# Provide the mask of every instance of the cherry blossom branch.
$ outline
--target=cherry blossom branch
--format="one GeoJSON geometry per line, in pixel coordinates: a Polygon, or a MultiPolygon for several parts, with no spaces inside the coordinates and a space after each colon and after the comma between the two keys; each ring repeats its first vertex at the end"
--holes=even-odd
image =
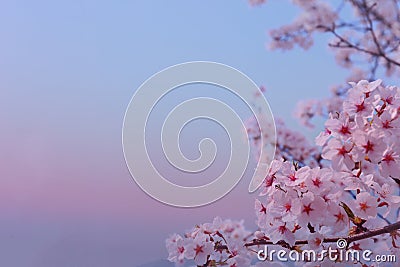
{"type": "MultiPolygon", "coordinates": [[[[375,32],[374,30],[374,26],[373,21],[371,17],[371,13],[373,9],[376,5],[376,3],[369,7],[368,6],[367,2],[364,0],[362,2],[362,9],[364,10],[364,14],[369,26],[368,29],[372,35],[373,41],[376,47],[378,52],[378,56],[379,56],[385,59],[385,60],[398,66],[400,66],[400,63],[388,57],[385,52],[382,48],[379,42],[375,32]]],[[[383,18],[379,20],[383,23],[384,19],[385,18],[383,18]]],[[[376,12],[373,14],[377,14],[376,12]]]]}
{"type": "MultiPolygon", "coordinates": [[[[304,12],[296,21],[271,32],[272,41],[271,48],[276,49],[290,50],[296,44],[305,49],[309,48],[313,43],[313,34],[320,32],[326,32],[330,33],[338,39],[338,43],[332,43],[328,44],[330,47],[337,48],[336,54],[337,58],[345,68],[352,68],[354,63],[349,57],[363,54],[367,56],[361,59],[371,68],[368,70],[371,74],[373,79],[377,70],[381,68],[386,69],[388,77],[396,70],[392,67],[400,67],[400,62],[397,57],[398,49],[400,45],[400,39],[397,22],[400,18],[400,14],[399,1],[393,0],[391,5],[383,1],[378,1],[372,2],[365,0],[346,0],[341,2],[336,10],[335,10],[322,3],[309,3],[305,2],[297,3],[304,12]],[[340,16],[347,3],[354,12],[355,21],[350,19],[347,14],[344,18],[340,16]],[[385,64],[379,64],[379,59],[383,60],[385,64]],[[346,50],[353,50],[353,52],[346,52],[346,50]],[[343,53],[339,50],[345,49],[343,53]]],[[[353,69],[355,72],[351,75],[357,75],[357,69],[353,69]]]]}
{"type": "MultiPolygon", "coordinates": [[[[392,232],[400,229],[400,221],[395,223],[388,225],[384,227],[369,231],[351,236],[347,237],[339,237],[327,238],[323,240],[323,243],[336,243],[340,239],[346,240],[348,244],[380,235],[385,234],[392,233],[392,232]]],[[[273,242],[263,239],[258,239],[245,244],[244,246],[249,247],[263,245],[280,245],[287,248],[291,247],[284,241],[280,241],[275,244],[273,242]]],[[[304,245],[308,244],[308,240],[299,240],[295,242],[295,245],[304,245]]]]}
{"type": "MultiPolygon", "coordinates": [[[[368,54],[375,57],[380,57],[384,58],[387,62],[391,63],[397,66],[400,66],[400,62],[398,62],[391,58],[387,56],[385,52],[381,50],[379,43],[376,44],[378,51],[379,52],[372,51],[353,43],[339,34],[336,30],[336,26],[334,25],[330,27],[323,25],[319,25],[318,27],[332,33],[337,39],[338,37],[339,42],[334,44],[332,43],[327,44],[331,47],[336,48],[350,48],[360,52],[368,54]]],[[[375,36],[375,38],[374,42],[378,42],[375,36]]],[[[369,30],[372,31],[374,30],[369,30]]]]}
{"type": "MultiPolygon", "coordinates": [[[[389,234],[395,231],[400,229],[400,221],[395,223],[388,225],[384,227],[354,235],[347,237],[341,237],[325,238],[322,243],[336,243],[338,240],[343,239],[347,241],[347,244],[358,241],[370,238],[384,234],[389,234]]],[[[285,248],[294,249],[289,244],[282,240],[276,243],[274,243],[268,240],[262,239],[257,239],[245,244],[244,247],[250,247],[264,245],[279,245],[285,248]]],[[[308,244],[308,240],[298,240],[295,242],[295,246],[308,244]]],[[[229,248],[225,245],[218,245],[215,249],[219,251],[226,250],[229,248]]]]}

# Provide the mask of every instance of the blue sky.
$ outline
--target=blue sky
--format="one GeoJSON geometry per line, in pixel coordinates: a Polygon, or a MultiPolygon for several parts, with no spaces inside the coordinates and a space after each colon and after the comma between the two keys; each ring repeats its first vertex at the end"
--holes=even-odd
{"type": "Polygon", "coordinates": [[[220,202],[197,210],[180,210],[165,206],[147,197],[132,181],[124,164],[121,145],[121,127],[125,109],[136,88],[150,76],[164,68],[179,63],[196,60],[206,60],[224,63],[242,71],[259,84],[267,85],[270,105],[275,116],[284,118],[291,127],[301,129],[292,118],[293,108],[299,99],[327,97],[330,85],[340,83],[348,74],[337,66],[323,38],[316,40],[316,46],[306,52],[299,49],[285,53],[267,50],[268,30],[292,20],[298,11],[284,1],[273,1],[262,7],[250,7],[246,1],[6,1],[0,2],[0,73],[0,117],[4,128],[0,134],[3,141],[0,157],[4,164],[0,172],[0,205],[3,211],[0,215],[0,252],[0,266],[134,266],[165,257],[164,239],[172,232],[183,231],[196,223],[210,220],[216,215],[246,219],[249,226],[253,225],[253,196],[239,202],[235,211],[226,208],[233,199],[245,194],[238,191],[220,202]],[[174,214],[174,220],[164,217],[157,220],[157,211],[161,214],[174,214]]]}

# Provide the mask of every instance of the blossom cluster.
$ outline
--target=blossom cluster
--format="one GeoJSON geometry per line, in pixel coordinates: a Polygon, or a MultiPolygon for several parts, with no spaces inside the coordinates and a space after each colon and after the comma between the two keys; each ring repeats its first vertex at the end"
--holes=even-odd
{"type": "Polygon", "coordinates": [[[174,262],[178,265],[183,264],[185,261],[192,260],[195,266],[206,266],[225,265],[231,267],[248,266],[252,265],[250,261],[252,254],[243,245],[253,234],[246,230],[242,221],[223,220],[217,216],[212,223],[207,223],[197,226],[183,236],[176,234],[167,239],[166,246],[169,253],[168,260],[174,262]]]}
{"type": "MultiPolygon", "coordinates": [[[[292,248],[297,240],[308,240],[308,246],[313,249],[323,248],[322,240],[331,237],[357,233],[383,226],[392,220],[396,220],[400,204],[398,193],[400,173],[400,145],[397,141],[400,135],[400,89],[393,86],[381,86],[381,80],[370,82],[363,80],[357,83],[352,83],[342,107],[342,111],[331,115],[325,124],[326,129],[316,138],[316,144],[322,146],[321,160],[331,163],[329,168],[312,168],[308,166],[300,167],[295,163],[288,161],[274,161],[265,181],[261,195],[261,200],[257,200],[255,206],[258,219],[258,226],[264,231],[266,238],[274,243],[284,241],[292,248]]],[[[383,243],[377,247],[395,249],[396,236],[379,239],[383,243]]]]}
{"type": "MultiPolygon", "coordinates": [[[[258,226],[264,231],[266,238],[274,243],[281,241],[285,242],[291,247],[295,246],[295,240],[313,239],[311,243],[321,245],[321,241],[324,235],[330,234],[335,236],[348,231],[349,221],[348,215],[340,205],[340,201],[343,201],[346,196],[340,187],[335,184],[339,184],[342,177],[330,169],[324,168],[297,167],[296,164],[286,161],[274,161],[266,180],[263,190],[260,195],[260,200],[256,200],[255,207],[258,220],[257,221],[258,226]],[[316,240],[320,240],[319,244],[316,240]]],[[[349,200],[350,196],[345,199],[349,200]]]]}
{"type": "MultiPolygon", "coordinates": [[[[250,240],[262,241],[281,246],[286,250],[309,249],[319,252],[326,248],[325,239],[350,236],[385,226],[399,219],[400,198],[399,194],[400,174],[400,145],[397,141],[400,137],[400,88],[393,86],[383,86],[381,80],[370,82],[363,80],[352,84],[337,112],[331,113],[325,124],[325,129],[316,139],[316,144],[320,149],[300,140],[278,123],[278,144],[289,149],[283,152],[278,148],[278,159],[273,161],[260,190],[259,198],[255,202],[258,229],[252,237],[244,228],[242,222],[223,221],[218,218],[211,224],[205,224],[197,227],[183,238],[176,234],[167,241],[171,261],[179,263],[187,259],[194,260],[198,266],[214,266],[218,265],[237,266],[250,266],[256,254],[244,245],[250,240]],[[318,152],[320,157],[314,157],[318,152]],[[301,163],[298,159],[305,159],[301,163]]],[[[350,243],[347,248],[361,250],[370,249],[376,254],[389,251],[393,254],[399,255],[397,239],[400,235],[395,231],[391,233],[350,243]]],[[[318,266],[338,266],[337,262],[325,262],[318,266]]],[[[251,136],[257,140],[257,130],[249,129],[251,136]]],[[[312,263],[302,263],[303,267],[312,263]]]]}

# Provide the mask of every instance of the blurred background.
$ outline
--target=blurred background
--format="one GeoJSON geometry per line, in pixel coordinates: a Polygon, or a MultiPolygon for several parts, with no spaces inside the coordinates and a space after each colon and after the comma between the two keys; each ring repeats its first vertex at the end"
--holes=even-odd
{"type": "MultiPolygon", "coordinates": [[[[337,66],[323,39],[316,39],[317,44],[306,53],[298,49],[285,53],[267,50],[268,31],[292,20],[297,13],[296,9],[285,1],[272,1],[267,5],[252,8],[245,0],[231,1],[88,1],[39,1],[3,0],[0,4],[0,138],[0,266],[28,267],[67,266],[130,266],[168,266],[161,260],[167,257],[164,240],[173,232],[183,232],[198,223],[211,221],[215,216],[236,219],[244,219],[248,228],[255,229],[254,200],[256,195],[247,193],[249,179],[245,179],[227,196],[211,205],[194,209],[184,209],[167,206],[150,198],[135,184],[126,167],[122,151],[121,130],[125,110],[134,92],[147,78],[166,67],[187,61],[206,60],[227,64],[245,73],[258,84],[267,87],[266,95],[275,116],[283,118],[292,129],[301,129],[292,115],[298,100],[328,96],[330,85],[342,82],[348,74],[337,66]]],[[[187,135],[187,148],[195,149],[198,138],[205,136],[225,137],[217,127],[204,127],[205,131],[199,133],[195,124],[187,135]]],[[[182,95],[178,93],[165,102],[164,110],[171,109],[182,95]]],[[[320,128],[302,131],[312,140],[320,128]]],[[[194,86],[184,93],[185,97],[198,94],[198,88],[194,86]]],[[[214,94],[213,88],[209,88],[201,94],[214,94]]],[[[159,132],[154,131],[154,140],[159,140],[159,132]]],[[[222,169],[217,166],[212,172],[218,173],[222,169]]],[[[230,99],[217,91],[219,97],[230,99]]]]}

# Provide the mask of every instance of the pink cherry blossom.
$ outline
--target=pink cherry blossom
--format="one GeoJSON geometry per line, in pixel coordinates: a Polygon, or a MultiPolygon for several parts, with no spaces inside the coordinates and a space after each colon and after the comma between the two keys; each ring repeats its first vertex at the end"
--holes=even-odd
{"type": "Polygon", "coordinates": [[[380,174],[385,177],[396,177],[396,178],[400,176],[400,156],[397,151],[399,150],[393,148],[393,146],[392,146],[386,150],[383,154],[380,165],[379,166],[380,174]]]}
{"type": "Polygon", "coordinates": [[[330,191],[334,186],[333,182],[330,179],[331,175],[332,177],[332,172],[328,169],[321,169],[317,167],[317,168],[312,169],[307,173],[307,177],[305,180],[305,184],[308,190],[315,193],[320,195],[324,192],[330,191]]]}
{"type": "Polygon", "coordinates": [[[338,118],[331,118],[326,121],[325,126],[333,136],[340,137],[344,139],[346,139],[350,138],[355,126],[354,122],[350,122],[349,116],[346,114],[344,114],[338,118]]]}
{"type": "Polygon", "coordinates": [[[359,91],[355,89],[356,90],[350,91],[354,93],[348,95],[350,96],[345,100],[343,104],[343,108],[344,112],[345,112],[351,116],[358,115],[363,117],[367,117],[371,115],[373,111],[372,107],[367,99],[364,94],[359,91]]]}
{"type": "Polygon", "coordinates": [[[371,217],[374,218],[377,214],[377,205],[378,207],[377,199],[367,192],[363,192],[359,194],[358,194],[356,198],[356,200],[354,204],[354,212],[360,217],[364,219],[367,219],[371,217]]]}
{"type": "Polygon", "coordinates": [[[185,257],[186,250],[184,242],[184,239],[179,235],[175,234],[170,237],[170,238],[166,240],[166,245],[169,253],[168,260],[174,262],[181,263],[184,261],[185,257]]]}
{"type": "Polygon", "coordinates": [[[276,221],[272,226],[268,228],[266,232],[272,242],[277,243],[277,242],[282,240],[293,246],[295,242],[295,236],[293,232],[291,231],[294,229],[294,225],[290,223],[276,221]]]}
{"type": "Polygon", "coordinates": [[[208,241],[207,242],[206,236],[201,235],[197,235],[193,242],[188,244],[186,248],[187,250],[186,254],[188,259],[194,259],[194,262],[198,265],[203,265],[207,262],[207,258],[212,252],[214,247],[212,242],[208,241]]]}
{"type": "Polygon", "coordinates": [[[273,204],[269,212],[276,217],[281,217],[282,221],[286,222],[290,222],[295,220],[297,216],[301,211],[301,206],[298,200],[297,192],[293,190],[288,190],[288,192],[284,192],[279,190],[279,191],[275,193],[273,199],[274,199],[273,204]]]}
{"type": "Polygon", "coordinates": [[[373,118],[373,122],[372,126],[379,131],[380,129],[382,134],[385,138],[389,138],[392,137],[396,135],[396,131],[400,128],[400,121],[397,113],[397,109],[389,109],[389,108],[384,110],[380,113],[379,114],[375,114],[373,118]]]}
{"type": "Polygon", "coordinates": [[[316,138],[315,140],[316,144],[316,145],[321,146],[325,145],[327,141],[328,141],[331,136],[331,131],[329,129],[325,128],[325,131],[321,132],[316,138]]]}
{"type": "Polygon", "coordinates": [[[375,97],[381,100],[388,105],[390,105],[396,107],[400,106],[400,96],[398,91],[399,89],[398,88],[394,86],[390,86],[384,87],[383,86],[379,88],[379,94],[375,97]]]}
{"type": "Polygon", "coordinates": [[[353,87],[349,93],[351,94],[353,92],[358,91],[364,94],[369,94],[373,91],[378,88],[378,87],[382,82],[382,80],[378,79],[378,80],[371,82],[370,82],[366,80],[362,80],[357,83],[352,82],[350,83],[352,86],[353,87]]]}
{"type": "Polygon", "coordinates": [[[307,241],[308,239],[308,242],[309,248],[316,251],[317,250],[321,247],[323,243],[324,237],[321,233],[317,232],[309,235],[307,241]]]}
{"type": "Polygon", "coordinates": [[[359,161],[363,159],[369,159],[372,163],[376,163],[380,161],[382,157],[383,152],[386,150],[387,146],[384,142],[382,142],[379,135],[374,131],[369,132],[371,133],[366,133],[362,131],[355,131],[353,139],[356,145],[352,151],[352,156],[355,161],[359,161]]]}
{"type": "Polygon", "coordinates": [[[306,227],[310,222],[312,226],[321,223],[324,218],[324,216],[322,216],[324,211],[326,211],[327,206],[325,202],[321,197],[317,196],[315,196],[311,193],[307,193],[300,199],[301,203],[301,212],[298,216],[298,222],[300,226],[306,227]]]}
{"type": "Polygon", "coordinates": [[[350,153],[353,149],[353,144],[349,142],[344,142],[337,139],[331,139],[328,143],[323,149],[322,156],[324,159],[331,160],[332,162],[332,167],[336,170],[340,171],[341,170],[345,170],[352,169],[354,166],[354,162],[350,153]]]}
{"type": "Polygon", "coordinates": [[[336,203],[333,203],[329,204],[328,209],[327,224],[331,227],[331,231],[335,233],[339,233],[347,230],[347,228],[349,224],[349,219],[347,214],[343,208],[341,207],[336,203]]]}

